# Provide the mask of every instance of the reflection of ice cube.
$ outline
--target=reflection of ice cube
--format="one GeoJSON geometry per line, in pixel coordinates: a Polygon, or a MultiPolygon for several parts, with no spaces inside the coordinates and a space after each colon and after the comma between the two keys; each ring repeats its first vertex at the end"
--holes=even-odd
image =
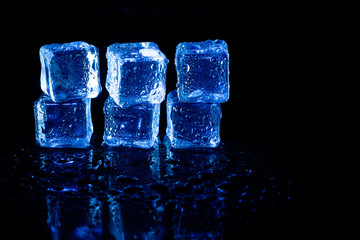
{"type": "Polygon", "coordinates": [[[177,84],[180,101],[187,102],[206,102],[219,103],[227,101],[229,97],[229,57],[228,48],[226,42],[221,40],[216,40],[214,41],[208,40],[203,42],[183,42],[178,45],[176,49],[175,62],[177,73],[177,84]]]}
{"type": "Polygon", "coordinates": [[[181,211],[176,211],[180,213],[175,218],[177,222],[175,224],[174,239],[179,240],[189,239],[193,240],[212,239],[222,239],[222,232],[224,204],[221,200],[214,200],[200,199],[193,202],[188,202],[188,200],[183,199],[179,199],[177,203],[177,208],[181,209],[181,211]],[[213,206],[217,203],[217,207],[213,206]]]}
{"type": "Polygon", "coordinates": [[[207,148],[185,149],[180,149],[172,148],[171,144],[167,138],[165,142],[166,150],[166,164],[162,168],[166,171],[165,175],[171,175],[173,179],[185,181],[184,183],[190,179],[192,179],[191,181],[199,182],[207,181],[211,179],[215,178],[222,174],[223,168],[227,167],[228,159],[224,155],[220,153],[218,149],[207,148]]]}
{"type": "Polygon", "coordinates": [[[219,103],[196,103],[180,102],[176,91],[171,91],[167,97],[167,126],[166,133],[171,143],[172,147],[177,148],[184,148],[205,147],[214,148],[218,146],[220,142],[220,120],[222,115],[221,108],[219,103]]]}
{"type": "Polygon", "coordinates": [[[100,201],[95,198],[91,198],[87,201],[80,202],[73,198],[67,198],[66,196],[58,195],[49,195],[46,199],[48,211],[47,223],[51,231],[52,238],[56,240],[61,239],[84,239],[89,240],[102,239],[102,205],[100,201]]]}
{"type": "Polygon", "coordinates": [[[108,200],[102,199],[104,197],[90,197],[87,195],[80,195],[82,196],[54,194],[46,196],[47,210],[47,224],[51,232],[52,239],[56,240],[65,239],[85,239],[83,240],[107,239],[110,233],[115,240],[124,240],[124,231],[120,203],[110,196],[108,200]]]}
{"type": "Polygon", "coordinates": [[[106,83],[106,87],[109,92],[109,94],[117,104],[123,107],[144,102],[156,103],[160,103],[165,99],[166,77],[166,72],[168,61],[165,55],[161,52],[156,44],[152,42],[146,42],[142,43],[125,43],[121,44],[117,43],[110,45],[107,49],[106,58],[107,56],[108,67],[106,83]]]}
{"type": "Polygon", "coordinates": [[[104,167],[107,169],[107,175],[109,179],[109,189],[112,190],[113,189],[122,190],[130,185],[136,185],[140,183],[150,183],[156,180],[160,177],[160,166],[158,152],[158,148],[144,149],[119,147],[121,148],[106,147],[104,167]]]}
{"type": "Polygon", "coordinates": [[[74,99],[59,103],[56,103],[51,100],[49,96],[43,94],[34,104],[35,125],[36,139],[37,143],[42,147],[60,148],[62,147],[81,148],[85,148],[90,145],[90,141],[93,131],[93,126],[91,116],[91,99],[87,98],[81,99],[74,99]]]}
{"type": "Polygon", "coordinates": [[[40,182],[46,183],[43,187],[50,192],[64,193],[65,192],[78,192],[79,189],[89,189],[88,183],[86,180],[91,178],[88,169],[92,167],[93,155],[93,149],[50,149],[42,148],[37,151],[37,156],[35,157],[39,160],[41,175],[45,178],[40,182]]]}
{"type": "Polygon", "coordinates": [[[122,215],[120,205],[118,202],[111,198],[109,200],[109,210],[110,214],[109,229],[110,232],[116,240],[124,240],[124,232],[122,219],[122,215]]]}
{"type": "Polygon", "coordinates": [[[73,43],[57,44],[53,44],[45,45],[40,48],[41,74],[41,89],[54,101],[59,102],[74,98],[96,98],[101,91],[99,68],[99,57],[98,50],[95,46],[82,42],[71,42],[73,43]]]}
{"type": "Polygon", "coordinates": [[[173,239],[222,239],[224,207],[224,200],[218,190],[214,189],[214,185],[224,173],[224,169],[227,165],[228,159],[216,149],[175,149],[166,143],[167,151],[167,155],[164,168],[167,178],[171,180],[173,184],[170,191],[176,194],[173,195],[176,203],[171,211],[173,213],[173,239]]]}

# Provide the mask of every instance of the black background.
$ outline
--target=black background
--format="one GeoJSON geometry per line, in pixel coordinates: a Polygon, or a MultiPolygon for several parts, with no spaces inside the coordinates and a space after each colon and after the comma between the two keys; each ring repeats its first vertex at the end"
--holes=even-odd
{"type": "MultiPolygon", "coordinates": [[[[1,121],[2,147],[19,141],[34,146],[34,131],[33,102],[41,95],[39,49],[44,44],[84,41],[99,47],[102,94],[92,102],[92,109],[95,137],[101,140],[104,123],[102,109],[107,93],[104,87],[107,67],[105,55],[107,46],[114,43],[148,41],[156,42],[169,61],[167,75],[167,92],[175,89],[176,77],[174,62],[175,49],[178,43],[185,41],[203,41],[209,39],[221,39],[227,42],[230,55],[230,100],[222,105],[223,116],[221,126],[221,137],[224,142],[230,141],[236,144],[264,144],[273,151],[290,153],[296,157],[285,163],[306,187],[316,203],[308,211],[318,217],[316,221],[322,221],[335,212],[334,208],[328,207],[330,199],[324,196],[324,190],[335,186],[330,184],[332,173],[327,170],[328,164],[341,162],[350,155],[346,152],[352,147],[355,124],[355,88],[350,84],[353,79],[349,74],[348,60],[340,54],[346,50],[343,44],[343,24],[339,20],[342,10],[325,4],[303,3],[247,3],[225,0],[217,2],[187,0],[178,2],[150,1],[143,0],[83,2],[69,0],[54,3],[48,2],[35,3],[29,2],[8,3],[2,6],[2,14],[8,16],[2,22],[2,54],[5,58],[2,67],[1,121]]],[[[165,107],[162,103],[160,135],[164,135],[166,126],[165,107]]],[[[313,221],[310,225],[316,230],[317,222],[313,221]]]]}
{"type": "MultiPolygon", "coordinates": [[[[2,93],[4,130],[8,130],[14,139],[25,138],[33,141],[34,125],[32,104],[41,95],[39,49],[43,44],[85,41],[98,47],[100,52],[101,83],[103,87],[103,91],[99,98],[93,101],[93,115],[96,135],[102,135],[103,125],[102,105],[108,94],[104,87],[107,69],[105,55],[107,46],[116,42],[127,42],[150,41],[156,42],[169,60],[167,75],[167,92],[175,88],[176,76],[174,61],[175,48],[181,41],[202,41],[208,39],[223,39],[228,43],[230,55],[230,70],[231,96],[229,101],[223,105],[222,136],[236,138],[245,131],[263,129],[285,129],[301,135],[332,136],[348,132],[353,121],[350,113],[353,97],[348,72],[343,66],[346,60],[339,57],[339,36],[336,32],[338,13],[330,6],[319,4],[290,4],[238,3],[230,1],[215,2],[201,1],[182,1],[177,3],[137,0],[135,1],[104,1],[100,3],[76,1],[63,1],[59,3],[21,3],[2,7],[3,12],[9,12],[10,17],[4,20],[3,48],[6,58],[3,68],[2,93]]],[[[162,117],[161,130],[163,134],[166,123],[162,117]]]]}

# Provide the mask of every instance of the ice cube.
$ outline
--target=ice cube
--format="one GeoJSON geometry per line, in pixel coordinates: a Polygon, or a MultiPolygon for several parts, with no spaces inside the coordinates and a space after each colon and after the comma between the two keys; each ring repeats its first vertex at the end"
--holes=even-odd
{"type": "Polygon", "coordinates": [[[109,96],[105,102],[104,107],[105,121],[104,138],[104,143],[109,146],[126,146],[142,148],[151,148],[157,140],[159,130],[160,108],[160,104],[143,103],[126,107],[122,107],[116,104],[113,98],[109,96]]]}
{"type": "Polygon", "coordinates": [[[75,148],[85,148],[90,145],[90,141],[93,131],[93,126],[91,116],[91,98],[77,99],[73,99],[59,103],[53,102],[47,94],[43,94],[34,104],[35,123],[36,141],[41,147],[60,148],[64,147],[75,148]]]}
{"type": "Polygon", "coordinates": [[[84,42],[78,41],[80,42],[74,42],[62,44],[53,44],[45,45],[40,48],[41,74],[41,88],[54,102],[60,102],[75,98],[96,98],[101,91],[99,68],[99,58],[98,49],[94,46],[84,42]]]}
{"type": "Polygon", "coordinates": [[[174,90],[169,93],[167,97],[167,125],[166,134],[171,143],[172,147],[177,148],[192,148],[203,147],[214,148],[218,146],[220,142],[220,122],[222,114],[220,104],[218,103],[196,103],[180,102],[176,91],[174,90]]]}
{"type": "Polygon", "coordinates": [[[175,60],[177,75],[177,84],[179,99],[183,102],[206,102],[219,103],[226,102],[229,97],[229,57],[228,48],[226,42],[221,40],[208,40],[203,42],[183,42],[179,44],[176,49],[175,60]]]}
{"type": "Polygon", "coordinates": [[[108,47],[106,55],[108,63],[108,69],[106,83],[106,87],[110,95],[119,106],[123,107],[146,102],[153,103],[160,103],[165,99],[166,91],[166,73],[168,61],[165,55],[161,52],[156,44],[152,42],[140,42],[138,43],[116,43],[108,47]]]}

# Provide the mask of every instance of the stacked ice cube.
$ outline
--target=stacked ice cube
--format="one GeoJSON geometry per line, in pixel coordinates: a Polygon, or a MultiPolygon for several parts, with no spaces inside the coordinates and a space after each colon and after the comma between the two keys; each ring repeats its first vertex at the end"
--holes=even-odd
{"type": "Polygon", "coordinates": [[[171,91],[167,97],[167,126],[166,133],[172,147],[177,148],[190,148],[203,147],[214,148],[218,146],[220,142],[220,120],[222,115],[220,104],[227,101],[229,97],[229,55],[226,42],[221,40],[209,40],[202,42],[183,42],[178,45],[176,49],[175,62],[177,74],[177,90],[171,91]]]}
{"type": "Polygon", "coordinates": [[[41,74],[40,78],[41,86],[43,93],[39,99],[34,103],[35,129],[36,141],[42,147],[60,148],[64,147],[77,148],[85,148],[89,146],[93,130],[91,114],[91,98],[96,98],[101,91],[99,68],[99,56],[98,49],[94,46],[81,41],[62,44],[53,44],[45,45],[40,48],[41,74]]]}
{"type": "Polygon", "coordinates": [[[108,68],[105,88],[109,91],[109,96],[104,105],[105,125],[103,140],[106,145],[111,146],[127,146],[143,148],[151,148],[157,140],[159,130],[160,108],[160,103],[165,99],[166,85],[166,73],[168,60],[155,43],[151,42],[140,42],[136,43],[116,43],[108,46],[106,55],[108,68]]]}

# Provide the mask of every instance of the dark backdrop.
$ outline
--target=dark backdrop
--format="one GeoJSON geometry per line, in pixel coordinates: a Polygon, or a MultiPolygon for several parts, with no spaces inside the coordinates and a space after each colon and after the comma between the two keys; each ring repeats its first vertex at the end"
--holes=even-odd
{"type": "MultiPolygon", "coordinates": [[[[115,42],[155,41],[169,59],[167,78],[167,91],[175,89],[176,75],[174,64],[175,49],[178,43],[184,41],[202,41],[208,39],[223,39],[228,43],[230,54],[230,75],[231,91],[230,100],[223,105],[222,137],[237,137],[247,131],[255,131],[259,129],[285,129],[301,135],[312,134],[342,134],[348,130],[347,126],[352,121],[347,107],[351,101],[343,98],[349,96],[346,86],[347,77],[337,63],[334,36],[331,31],[334,22],[332,16],[327,14],[327,6],[298,4],[287,4],[239,3],[232,1],[211,2],[207,1],[183,1],[174,3],[162,1],[107,1],[99,3],[79,1],[63,1],[55,3],[21,3],[3,6],[3,12],[8,12],[11,17],[4,19],[3,52],[6,57],[2,80],[5,84],[2,88],[3,118],[5,130],[11,132],[13,137],[33,140],[34,127],[32,104],[41,95],[40,82],[40,64],[38,50],[44,44],[69,42],[82,40],[97,46],[100,51],[101,82],[104,90],[98,99],[93,101],[93,115],[96,135],[102,135],[103,125],[102,105],[107,95],[104,86],[107,68],[105,55],[107,46],[115,42]]],[[[161,130],[163,134],[166,123],[162,117],[161,130]]]]}

